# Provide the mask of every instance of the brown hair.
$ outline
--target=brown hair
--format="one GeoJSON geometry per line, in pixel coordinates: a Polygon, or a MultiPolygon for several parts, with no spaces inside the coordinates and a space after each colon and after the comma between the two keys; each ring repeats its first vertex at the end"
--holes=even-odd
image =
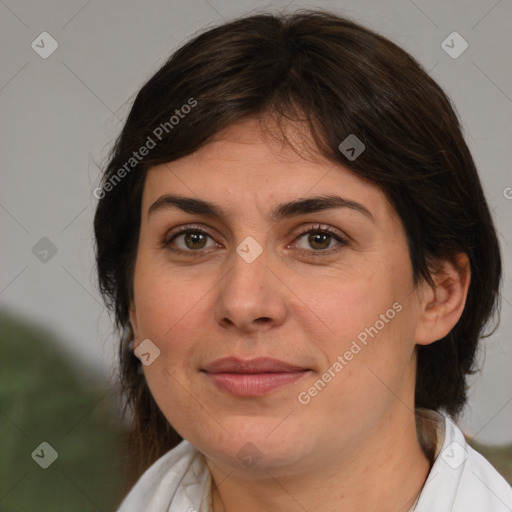
{"type": "Polygon", "coordinates": [[[146,170],[153,165],[172,161],[197,150],[220,130],[243,118],[269,115],[278,122],[284,118],[303,122],[309,128],[320,155],[381,186],[405,226],[415,284],[422,278],[431,283],[432,262],[461,251],[468,255],[471,268],[471,282],[465,307],[459,322],[445,338],[427,346],[419,346],[415,406],[458,414],[466,401],[466,376],[474,370],[478,340],[484,336],[484,327],[498,309],[501,266],[499,246],[489,208],[471,155],[461,133],[459,122],[447,96],[411,56],[387,39],[355,23],[329,12],[302,10],[292,14],[262,14],[241,18],[205,31],[178,49],[138,92],[126,122],[110,156],[103,177],[94,223],[99,284],[107,305],[115,312],[116,325],[122,333],[120,348],[122,386],[134,421],[133,438],[142,469],[182,440],[164,418],[151,395],[130,346],[133,336],[129,320],[129,302],[133,295],[133,270],[137,250],[141,212],[141,200],[146,170]],[[349,161],[337,147],[349,134],[355,134],[367,147],[356,160],[349,161]],[[134,154],[151,139],[156,144],[143,156],[134,154]]]}

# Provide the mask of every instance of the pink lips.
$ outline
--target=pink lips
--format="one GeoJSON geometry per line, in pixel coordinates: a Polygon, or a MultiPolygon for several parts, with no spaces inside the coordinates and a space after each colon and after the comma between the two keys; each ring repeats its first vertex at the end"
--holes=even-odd
{"type": "Polygon", "coordinates": [[[231,357],[217,360],[207,365],[201,370],[221,389],[237,396],[251,397],[263,395],[273,390],[290,383],[300,378],[309,370],[305,368],[291,365],[282,361],[270,358],[260,358],[244,361],[231,357]]]}

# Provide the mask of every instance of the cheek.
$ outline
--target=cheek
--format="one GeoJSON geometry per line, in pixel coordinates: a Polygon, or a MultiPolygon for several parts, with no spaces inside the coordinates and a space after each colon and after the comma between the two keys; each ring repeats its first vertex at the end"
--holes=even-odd
{"type": "Polygon", "coordinates": [[[383,272],[364,270],[355,274],[336,279],[327,280],[323,289],[316,292],[311,301],[312,308],[330,329],[337,340],[342,339],[346,340],[354,337],[366,328],[372,326],[378,320],[380,315],[385,313],[397,299],[397,291],[383,272]]]}
{"type": "Polygon", "coordinates": [[[207,320],[208,316],[205,310],[209,299],[205,292],[211,288],[201,279],[193,278],[185,279],[179,276],[179,270],[161,268],[156,264],[143,266],[145,262],[141,261],[140,271],[136,270],[134,288],[138,328],[138,336],[140,340],[148,338],[158,345],[164,356],[173,353],[177,355],[188,349],[187,340],[197,338],[197,332],[204,329],[203,325],[207,320]]]}
{"type": "Polygon", "coordinates": [[[395,262],[390,260],[378,262],[371,266],[371,270],[366,268],[350,274],[345,274],[342,280],[331,280],[330,285],[324,287],[322,293],[316,292],[311,298],[312,309],[316,315],[318,325],[323,325],[327,336],[318,337],[312,341],[324,355],[323,365],[327,368],[342,356],[343,377],[337,381],[346,380],[344,384],[358,388],[368,381],[369,369],[373,369],[379,375],[392,380],[398,377],[408,365],[414,346],[413,339],[416,310],[410,290],[409,261],[396,258],[395,262]]]}
{"type": "Polygon", "coordinates": [[[206,324],[208,316],[207,310],[212,307],[206,292],[211,287],[206,287],[202,279],[190,279],[185,281],[176,271],[147,266],[144,271],[136,272],[134,287],[138,326],[138,341],[148,338],[160,349],[159,355],[152,364],[143,367],[148,386],[153,397],[166,418],[182,436],[197,413],[197,402],[190,399],[192,390],[188,388],[190,380],[196,370],[194,366],[198,340],[204,340],[208,330],[206,324]]]}
{"type": "Polygon", "coordinates": [[[141,327],[154,328],[158,326],[170,328],[184,314],[189,302],[188,298],[193,292],[194,283],[190,283],[191,288],[180,285],[175,277],[180,273],[173,268],[167,268],[162,262],[158,262],[156,257],[151,255],[149,250],[143,250],[139,254],[135,270],[134,281],[134,291],[138,322],[141,327]]]}

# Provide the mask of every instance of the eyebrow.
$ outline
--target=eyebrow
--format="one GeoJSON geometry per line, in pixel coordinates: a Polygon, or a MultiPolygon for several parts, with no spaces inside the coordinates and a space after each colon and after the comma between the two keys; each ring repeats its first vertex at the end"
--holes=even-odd
{"type": "MultiPolygon", "coordinates": [[[[337,195],[323,195],[300,199],[280,204],[271,212],[270,219],[275,222],[285,218],[337,208],[348,208],[363,214],[373,222],[375,221],[371,212],[363,205],[355,201],[347,199],[337,195]]],[[[199,199],[169,194],[166,194],[159,197],[148,209],[148,218],[158,211],[173,209],[178,209],[191,214],[196,214],[223,219],[227,216],[219,205],[199,199]]]]}

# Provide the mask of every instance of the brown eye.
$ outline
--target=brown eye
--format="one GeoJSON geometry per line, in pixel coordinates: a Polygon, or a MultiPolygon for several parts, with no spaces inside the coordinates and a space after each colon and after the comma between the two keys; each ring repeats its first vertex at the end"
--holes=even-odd
{"type": "Polygon", "coordinates": [[[184,229],[173,235],[162,243],[164,247],[171,246],[173,249],[185,252],[192,252],[201,250],[209,247],[213,247],[217,245],[208,233],[202,230],[188,228],[190,229],[184,229]],[[212,240],[213,243],[208,246],[208,239],[212,240]]]}
{"type": "Polygon", "coordinates": [[[323,232],[313,232],[308,235],[308,242],[312,248],[317,249],[325,249],[329,248],[330,242],[333,236],[323,232]]]}
{"type": "Polygon", "coordinates": [[[296,239],[295,245],[299,248],[308,251],[312,253],[317,252],[322,252],[331,253],[330,249],[334,248],[338,249],[342,246],[346,246],[348,242],[337,233],[332,232],[331,229],[315,227],[314,229],[310,229],[301,233],[296,239]],[[306,240],[305,245],[300,240],[302,239],[306,240]],[[332,242],[338,242],[333,244],[332,242]]]}
{"type": "Polygon", "coordinates": [[[198,232],[188,232],[183,235],[183,239],[185,244],[187,248],[194,250],[195,249],[203,249],[206,244],[207,237],[204,233],[198,232]]]}

